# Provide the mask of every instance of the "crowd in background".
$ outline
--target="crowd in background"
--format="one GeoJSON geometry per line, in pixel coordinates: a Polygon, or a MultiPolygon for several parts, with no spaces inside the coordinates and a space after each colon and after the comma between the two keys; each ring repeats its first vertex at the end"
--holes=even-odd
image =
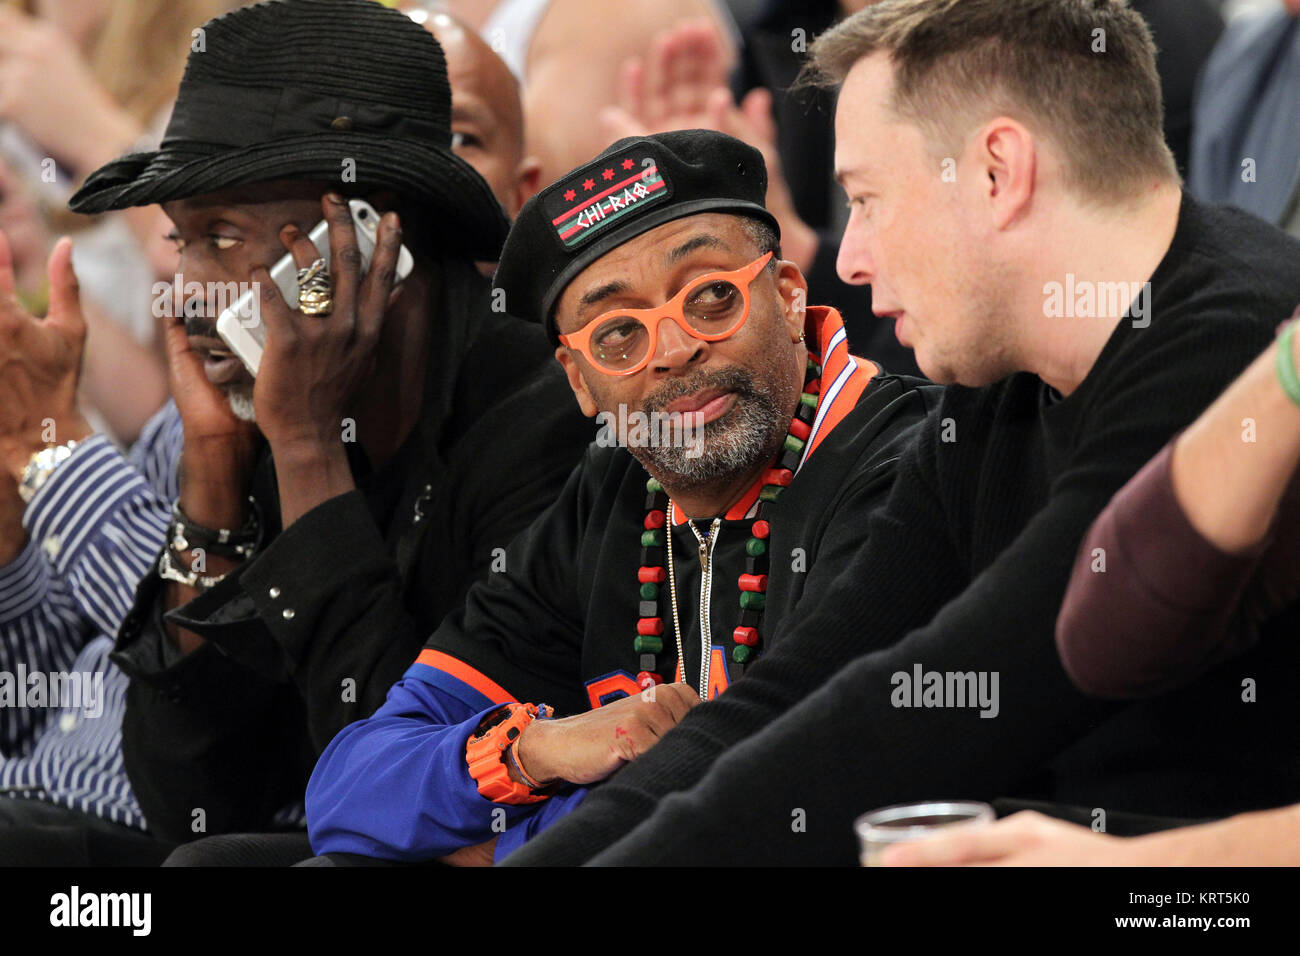
{"type": "MultiPolygon", "coordinates": [[[[638,131],[704,127],[730,133],[761,149],[770,171],[768,204],[781,222],[784,251],[809,275],[812,300],[839,306],[848,316],[855,347],[899,371],[917,370],[887,325],[869,317],[870,293],[845,285],[834,274],[835,252],[845,219],[842,193],[831,177],[832,97],[817,91],[791,92],[802,48],[830,24],[867,4],[865,0],[812,2],[687,0],[606,8],[593,0],[449,0],[398,5],[423,21],[438,12],[455,16],[485,41],[480,57],[499,56],[519,84],[520,126],[501,161],[521,178],[499,193],[509,213],[533,192],[619,136],[638,131]],[[586,38],[581,24],[597,15],[605,26],[599,41],[586,38]]],[[[166,395],[165,369],[151,303],[154,282],[173,280],[175,259],[166,218],[155,208],[91,218],[66,212],[66,200],[85,175],[116,155],[157,144],[197,25],[240,4],[235,0],[111,3],[106,0],[12,0],[0,8],[0,225],[13,245],[19,297],[39,310],[47,293],[44,264],[55,239],[64,232],[76,236],[74,260],[88,300],[91,329],[83,384],[85,408],[119,441],[128,446],[166,395]]],[[[1134,0],[1153,28],[1166,101],[1167,137],[1192,193],[1207,201],[1232,203],[1300,235],[1296,166],[1300,143],[1295,122],[1300,7],[1292,0],[1134,0]],[[1244,157],[1255,159],[1253,174],[1242,178],[1244,157]]],[[[457,148],[495,163],[480,141],[470,140],[457,148]]]]}

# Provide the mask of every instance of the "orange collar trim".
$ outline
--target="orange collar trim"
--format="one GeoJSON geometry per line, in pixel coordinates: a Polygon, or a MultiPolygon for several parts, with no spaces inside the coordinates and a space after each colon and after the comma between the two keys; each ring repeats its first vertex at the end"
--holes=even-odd
{"type": "MultiPolygon", "coordinates": [[[[821,387],[813,430],[807,442],[800,466],[853,408],[868,384],[881,370],[873,363],[850,355],[842,317],[836,308],[825,306],[813,306],[806,309],[805,333],[810,355],[822,368],[821,387]],[[829,345],[829,356],[821,355],[822,343],[829,345]]],[[[757,480],[725,513],[724,520],[734,521],[752,517],[763,485],[765,474],[760,474],[757,480]]],[[[682,509],[673,502],[673,526],[680,526],[688,520],[682,509]]]]}

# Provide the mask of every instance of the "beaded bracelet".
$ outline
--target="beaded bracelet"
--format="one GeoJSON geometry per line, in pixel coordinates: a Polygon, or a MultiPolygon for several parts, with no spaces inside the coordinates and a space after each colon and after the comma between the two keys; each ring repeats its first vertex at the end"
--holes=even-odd
{"type": "Polygon", "coordinates": [[[1293,355],[1292,342],[1296,328],[1296,321],[1291,321],[1277,339],[1276,373],[1281,387],[1294,404],[1300,407],[1300,378],[1295,367],[1293,355]]]}

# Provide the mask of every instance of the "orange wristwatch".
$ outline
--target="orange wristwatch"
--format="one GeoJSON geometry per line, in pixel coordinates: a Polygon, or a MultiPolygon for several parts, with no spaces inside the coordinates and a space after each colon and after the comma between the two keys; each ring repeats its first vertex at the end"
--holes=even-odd
{"type": "Polygon", "coordinates": [[[553,711],[545,705],[538,707],[531,704],[509,703],[486,715],[466,745],[466,758],[470,775],[476,781],[479,794],[494,802],[515,805],[535,803],[547,799],[558,784],[543,785],[531,780],[531,785],[517,781],[510,776],[511,764],[523,779],[529,779],[513,753],[514,745],[523,729],[535,719],[548,719],[553,711]]]}

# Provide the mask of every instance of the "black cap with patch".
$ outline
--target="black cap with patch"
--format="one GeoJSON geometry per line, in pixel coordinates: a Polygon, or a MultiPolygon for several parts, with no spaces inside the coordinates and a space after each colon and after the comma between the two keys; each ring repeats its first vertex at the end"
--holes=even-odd
{"type": "Polygon", "coordinates": [[[764,206],[767,176],[761,153],[739,140],[716,131],[696,129],[620,139],[589,163],[570,172],[529,200],[520,211],[506,240],[493,284],[505,292],[505,309],[514,316],[544,323],[553,340],[556,335],[552,312],[567,284],[592,262],[631,239],[669,221],[704,212],[730,212],[759,219],[779,233],[777,221],[764,206]]]}

